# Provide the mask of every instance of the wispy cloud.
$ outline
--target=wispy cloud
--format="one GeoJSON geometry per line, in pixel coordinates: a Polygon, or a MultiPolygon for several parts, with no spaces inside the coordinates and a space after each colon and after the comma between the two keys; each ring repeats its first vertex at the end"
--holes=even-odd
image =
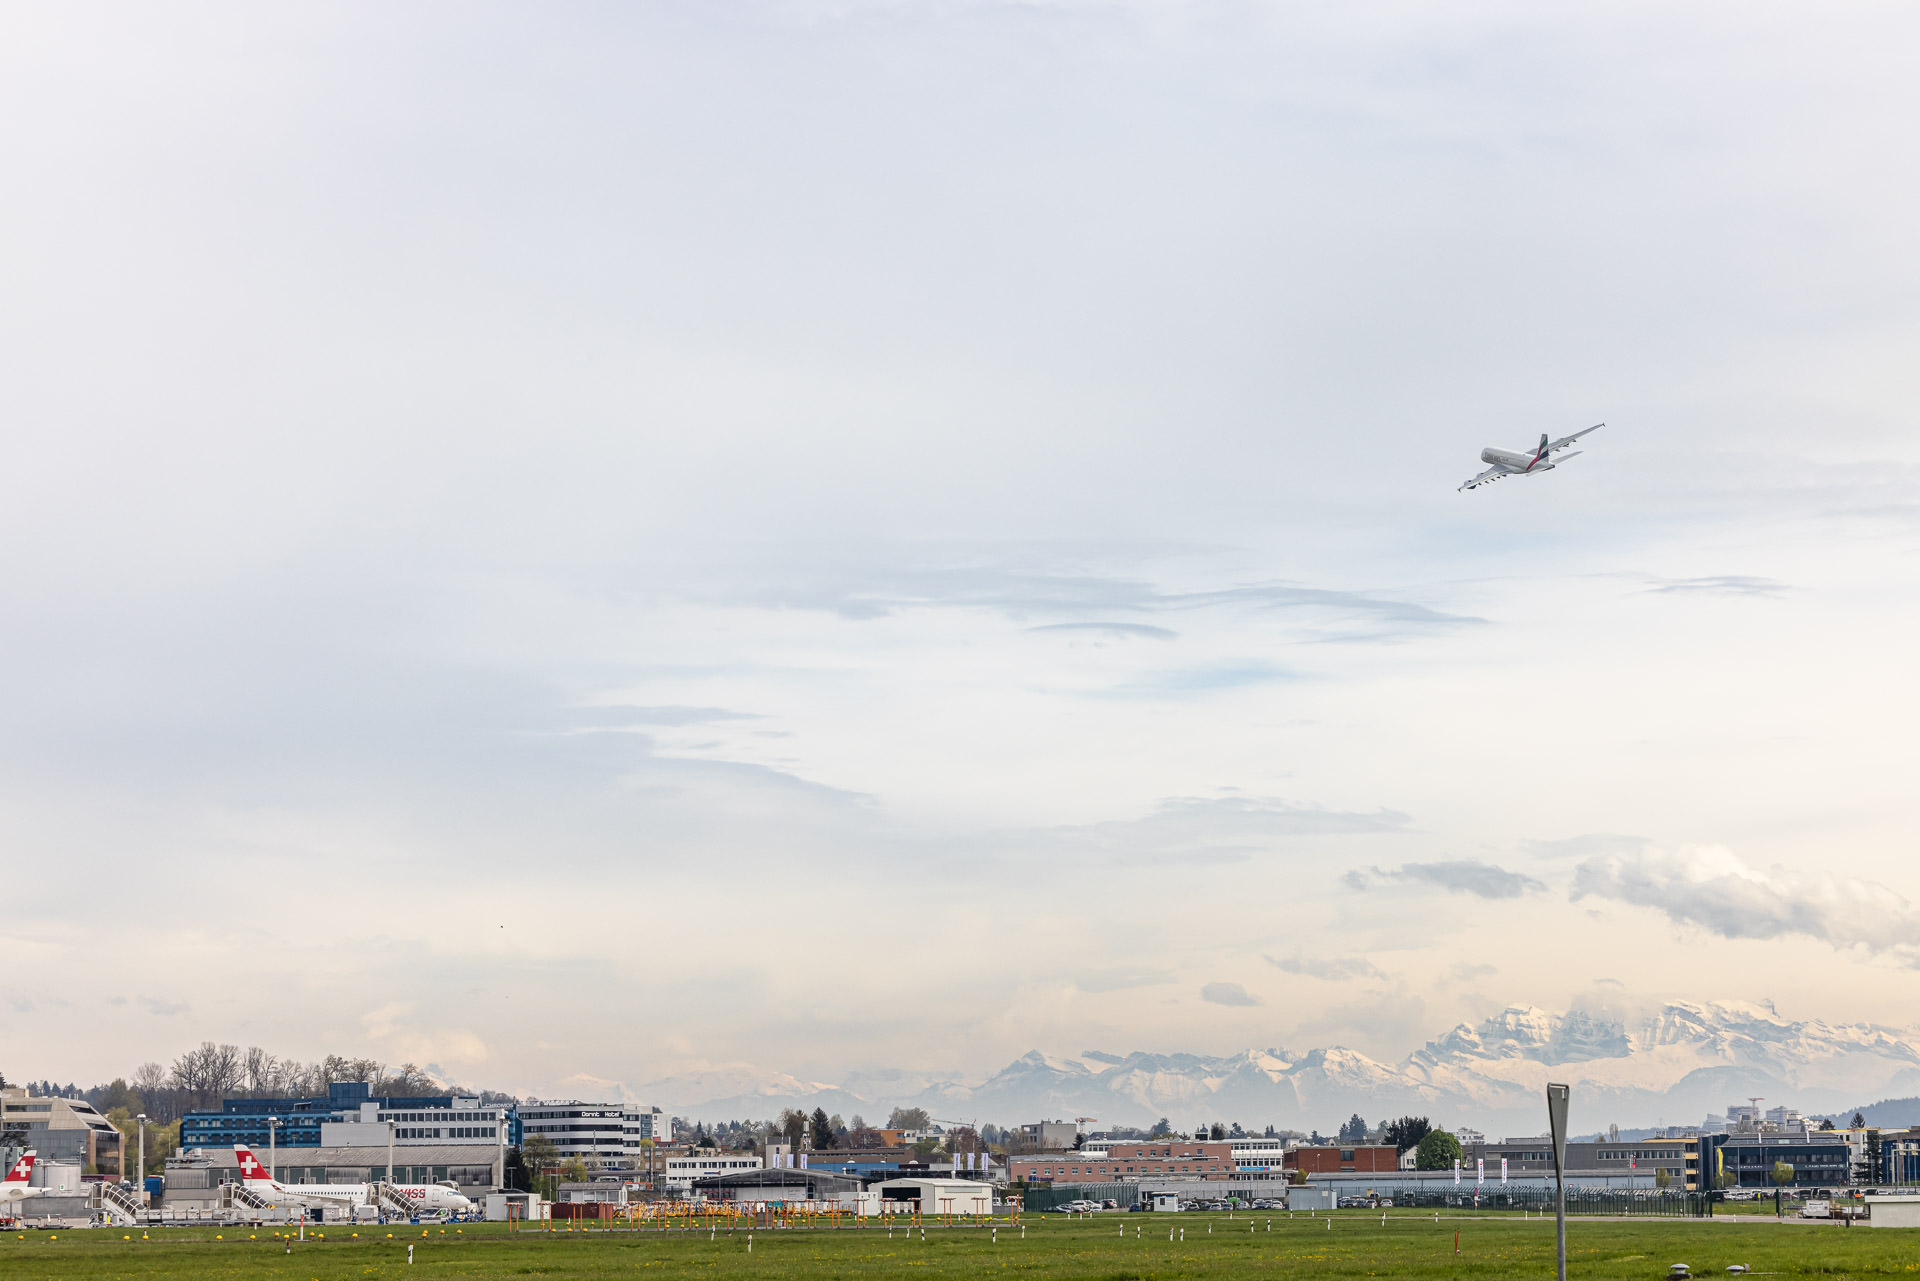
{"type": "Polygon", "coordinates": [[[1662,594],[1702,594],[1759,597],[1777,597],[1793,589],[1775,579],[1740,575],[1712,575],[1691,578],[1658,580],[1646,591],[1662,594]]]}
{"type": "Polygon", "coordinates": [[[1267,954],[1263,959],[1283,972],[1334,982],[1341,982],[1359,978],[1383,980],[1387,977],[1379,968],[1363,958],[1326,958],[1295,956],[1281,959],[1267,954]]]}
{"type": "Polygon", "coordinates": [[[1614,853],[1633,853],[1645,848],[1650,843],[1645,837],[1605,833],[1595,833],[1566,838],[1523,842],[1520,849],[1534,857],[1544,859],[1585,858],[1614,853]]]}
{"type": "Polygon", "coordinates": [[[1241,984],[1233,982],[1209,982],[1201,988],[1202,999],[1210,1003],[1233,1007],[1247,1007],[1261,1004],[1260,999],[1249,993],[1241,984]]]}
{"type": "Polygon", "coordinates": [[[136,1000],[152,1014],[161,1017],[172,1017],[189,1011],[192,1007],[186,1001],[174,1002],[146,996],[138,996],[136,1000]]]}
{"type": "Polygon", "coordinates": [[[1676,922],[1695,925],[1729,939],[1765,939],[1795,936],[1814,938],[1838,948],[1863,947],[1877,953],[1895,953],[1912,963],[1920,963],[1920,917],[1905,899],[1883,885],[1844,877],[1754,867],[1723,847],[1687,847],[1674,851],[1651,850],[1594,857],[1575,868],[1571,898],[1596,897],[1656,909],[1676,922]]]}
{"type": "Polygon", "coordinates": [[[1074,985],[1083,992],[1100,993],[1173,983],[1175,976],[1170,970],[1134,967],[1086,973],[1075,978],[1074,985]]]}
{"type": "Polygon", "coordinates": [[[1295,618],[1319,640],[1385,640],[1411,634],[1483,624],[1485,619],[1445,611],[1384,592],[1322,588],[1287,582],[1250,583],[1205,590],[1172,591],[1132,576],[1035,571],[988,564],[962,567],[845,569],[807,574],[783,572],[760,581],[739,581],[723,590],[729,603],[762,607],[816,609],[855,619],[875,619],[914,609],[987,609],[1021,620],[1052,616],[1064,622],[1037,625],[1113,629],[1113,615],[1167,615],[1209,610],[1236,609],[1295,618]]]}
{"type": "Polygon", "coordinates": [[[1100,634],[1122,639],[1141,638],[1160,640],[1174,640],[1180,633],[1167,628],[1137,623],[1109,622],[1073,622],[1041,625],[1027,628],[1032,633],[1064,633],[1084,632],[1100,634]]]}
{"type": "Polygon", "coordinates": [[[677,727],[756,719],[756,715],[721,708],[688,706],[643,706],[595,705],[567,708],[564,715],[571,724],[584,729],[621,728],[632,726],[654,726],[677,727]]]}
{"type": "Polygon", "coordinates": [[[1422,863],[1408,863],[1392,870],[1373,867],[1364,872],[1353,870],[1342,876],[1342,882],[1351,888],[1363,890],[1382,882],[1399,882],[1431,885],[1453,893],[1465,893],[1488,899],[1506,899],[1544,890],[1544,883],[1524,874],[1475,860],[1451,860],[1422,863]]]}
{"type": "Polygon", "coordinates": [[[1047,830],[1043,835],[1049,842],[1124,861],[1237,862],[1283,846],[1299,837],[1395,833],[1407,829],[1408,815],[1384,809],[1369,812],[1339,811],[1267,797],[1187,798],[1169,798],[1142,818],[1047,830]]]}

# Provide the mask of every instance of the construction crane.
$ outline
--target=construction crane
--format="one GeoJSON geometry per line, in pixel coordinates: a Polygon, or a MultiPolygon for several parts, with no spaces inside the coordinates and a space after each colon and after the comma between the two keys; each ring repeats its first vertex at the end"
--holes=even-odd
{"type": "Polygon", "coordinates": [[[1077,1126],[1083,1126],[1092,1124],[1098,1121],[1098,1117],[1074,1117],[1077,1126]]]}

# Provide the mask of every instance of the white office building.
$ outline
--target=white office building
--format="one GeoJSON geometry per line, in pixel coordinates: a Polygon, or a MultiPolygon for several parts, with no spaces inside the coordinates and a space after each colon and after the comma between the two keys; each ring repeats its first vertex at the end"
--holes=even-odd
{"type": "Polygon", "coordinates": [[[646,1163],[642,1149],[653,1143],[666,1141],[669,1120],[658,1107],[643,1108],[620,1103],[571,1100],[531,1100],[520,1105],[519,1114],[525,1139],[539,1135],[551,1141],[562,1160],[578,1157],[591,1168],[625,1168],[646,1163]]]}
{"type": "Polygon", "coordinates": [[[390,1135],[395,1146],[446,1145],[506,1146],[511,1140],[509,1110],[499,1105],[482,1106],[477,1098],[454,1098],[449,1108],[387,1108],[374,1101],[361,1103],[356,1112],[345,1114],[340,1120],[322,1121],[320,1144],[325,1147],[385,1147],[390,1135]]]}
{"type": "Polygon", "coordinates": [[[763,1168],[762,1157],[749,1152],[703,1152],[693,1154],[668,1156],[664,1163],[664,1179],[668,1189],[685,1192],[694,1180],[713,1176],[763,1168]]]}

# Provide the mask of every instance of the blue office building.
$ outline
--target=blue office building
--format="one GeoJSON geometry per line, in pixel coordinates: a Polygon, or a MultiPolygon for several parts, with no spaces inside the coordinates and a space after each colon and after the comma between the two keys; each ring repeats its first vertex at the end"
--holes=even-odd
{"type": "Polygon", "coordinates": [[[372,1096],[366,1082],[334,1082],[325,1097],[293,1098],[227,1098],[220,1111],[191,1112],[181,1119],[180,1148],[229,1148],[238,1143],[260,1148],[317,1148],[330,1143],[375,1142],[374,1129],[384,1132],[391,1122],[396,1142],[430,1142],[497,1143],[497,1127],[503,1119],[508,1125],[507,1143],[517,1145],[523,1136],[517,1110],[510,1104],[481,1105],[477,1099],[452,1096],[372,1096]],[[329,1136],[330,1127],[343,1129],[329,1136]]]}

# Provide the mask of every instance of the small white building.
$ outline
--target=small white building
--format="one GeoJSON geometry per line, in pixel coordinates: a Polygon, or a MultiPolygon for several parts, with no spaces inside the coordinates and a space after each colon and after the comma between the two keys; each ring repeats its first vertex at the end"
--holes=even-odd
{"type": "Polygon", "coordinates": [[[664,1178],[667,1188],[684,1193],[694,1180],[713,1176],[763,1168],[762,1157],[748,1152],[730,1152],[702,1151],[685,1155],[672,1155],[665,1158],[664,1178]]]}
{"type": "Polygon", "coordinates": [[[884,1181],[873,1186],[884,1202],[917,1203],[920,1215],[928,1217],[943,1215],[983,1216],[992,1214],[993,1186],[989,1183],[958,1179],[909,1177],[884,1181]]]}
{"type": "Polygon", "coordinates": [[[1920,1227],[1920,1195],[1893,1195],[1889,1196],[1870,1196],[1865,1200],[1868,1208],[1870,1227],[1920,1227]]]}

